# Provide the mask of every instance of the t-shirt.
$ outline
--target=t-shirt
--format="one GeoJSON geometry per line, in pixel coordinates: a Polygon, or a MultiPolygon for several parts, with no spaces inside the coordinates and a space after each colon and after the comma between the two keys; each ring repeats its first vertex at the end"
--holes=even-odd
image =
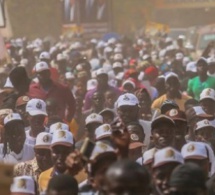
{"type": "MultiPolygon", "coordinates": [[[[171,99],[179,106],[180,110],[185,111],[185,107],[184,106],[185,102],[189,99],[191,99],[191,97],[183,94],[181,94],[181,99],[175,98],[177,99],[171,99]]],[[[154,109],[160,109],[164,101],[168,99],[167,98],[166,94],[164,94],[153,102],[151,108],[154,109]]]]}
{"type": "Polygon", "coordinates": [[[199,76],[193,78],[188,81],[188,86],[187,90],[188,94],[189,94],[193,95],[196,100],[199,100],[201,92],[205,89],[207,88],[211,88],[215,90],[215,77],[208,76],[207,80],[203,82],[201,82],[199,76]]]}

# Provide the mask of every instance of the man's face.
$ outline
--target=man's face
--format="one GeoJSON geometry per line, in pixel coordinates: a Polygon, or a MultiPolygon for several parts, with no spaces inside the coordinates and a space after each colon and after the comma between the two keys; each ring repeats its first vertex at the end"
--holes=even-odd
{"type": "Polygon", "coordinates": [[[124,124],[127,124],[133,121],[137,121],[138,119],[139,110],[138,106],[130,106],[126,105],[124,106],[120,106],[117,111],[120,119],[121,119],[124,124]]]}
{"type": "Polygon", "coordinates": [[[113,122],[114,116],[113,114],[109,112],[106,112],[102,114],[104,123],[109,124],[111,124],[113,122]]]}
{"type": "Polygon", "coordinates": [[[151,105],[151,101],[150,96],[146,93],[148,92],[144,92],[140,93],[137,97],[139,101],[140,105],[143,110],[149,108],[151,105]]]}
{"type": "Polygon", "coordinates": [[[54,164],[55,170],[59,172],[60,173],[64,173],[66,169],[66,166],[65,161],[68,155],[73,151],[73,147],[71,147],[60,145],[55,145],[57,146],[53,146],[51,151],[52,153],[52,160],[54,164]]]}
{"type": "Polygon", "coordinates": [[[202,75],[207,74],[207,69],[208,71],[207,64],[203,62],[199,62],[198,64],[197,62],[197,71],[199,75],[202,75]]]}
{"type": "Polygon", "coordinates": [[[32,129],[36,130],[41,131],[41,129],[44,129],[44,123],[45,117],[44,115],[40,115],[30,116],[29,114],[29,122],[32,129]]]}
{"type": "Polygon", "coordinates": [[[168,194],[168,189],[169,189],[168,185],[170,177],[172,172],[178,165],[178,163],[169,163],[153,169],[153,177],[152,175],[153,180],[153,184],[155,191],[159,194],[168,194]]]}
{"type": "Polygon", "coordinates": [[[20,122],[11,122],[13,123],[7,125],[10,127],[5,129],[7,132],[5,136],[5,139],[8,140],[9,145],[10,149],[16,153],[20,153],[23,148],[24,143],[26,138],[24,127],[24,124],[20,122]]]}
{"type": "Polygon", "coordinates": [[[172,77],[168,79],[165,85],[166,89],[166,91],[170,92],[171,94],[178,93],[178,92],[180,88],[180,84],[177,78],[173,77],[172,77]]]}
{"type": "Polygon", "coordinates": [[[111,91],[109,91],[105,93],[105,102],[108,107],[113,107],[115,102],[117,98],[115,97],[117,97],[115,93],[111,91]]]}
{"type": "Polygon", "coordinates": [[[210,143],[212,139],[213,140],[215,136],[215,129],[212,127],[206,127],[204,128],[203,128],[199,130],[196,131],[196,141],[204,142],[206,143],[210,143]]]}
{"type": "Polygon", "coordinates": [[[106,87],[108,83],[108,76],[105,74],[101,74],[103,75],[98,75],[97,78],[98,86],[103,87],[103,86],[106,87]]]}
{"type": "Polygon", "coordinates": [[[156,124],[158,125],[152,130],[152,141],[157,149],[161,149],[172,145],[174,140],[175,132],[175,127],[171,124],[167,122],[163,122],[163,123],[156,124]]]}
{"type": "Polygon", "coordinates": [[[26,104],[19,106],[16,107],[16,112],[20,114],[24,122],[26,127],[29,126],[29,122],[27,118],[28,116],[25,110],[26,108],[26,104]]]}
{"type": "Polygon", "coordinates": [[[207,98],[208,99],[202,99],[204,100],[200,101],[200,105],[207,114],[214,115],[215,113],[215,101],[211,99],[207,98]]]}
{"type": "Polygon", "coordinates": [[[50,82],[50,71],[48,70],[43,70],[45,71],[40,71],[42,72],[37,73],[37,76],[41,84],[42,83],[43,84],[48,82],[49,80],[50,82]]]}
{"type": "Polygon", "coordinates": [[[43,171],[44,171],[52,167],[53,166],[51,158],[51,150],[49,149],[35,148],[34,151],[35,151],[35,155],[37,162],[39,168],[43,171]]]}
{"type": "Polygon", "coordinates": [[[102,108],[104,103],[104,99],[102,94],[97,92],[96,91],[93,95],[92,101],[93,99],[93,104],[95,107],[99,107],[102,108]]]}

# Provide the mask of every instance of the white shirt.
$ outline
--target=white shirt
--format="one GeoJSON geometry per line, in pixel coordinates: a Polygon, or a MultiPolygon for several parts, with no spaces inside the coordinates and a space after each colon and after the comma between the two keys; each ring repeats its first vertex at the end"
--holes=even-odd
{"type": "Polygon", "coordinates": [[[142,126],[144,130],[145,136],[144,144],[147,146],[148,146],[150,142],[151,130],[151,122],[149,121],[147,121],[140,119],[139,122],[141,126],[142,126]]]}

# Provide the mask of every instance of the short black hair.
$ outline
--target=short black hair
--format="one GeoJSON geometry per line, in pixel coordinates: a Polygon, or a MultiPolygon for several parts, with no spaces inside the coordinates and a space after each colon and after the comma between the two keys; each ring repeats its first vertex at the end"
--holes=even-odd
{"type": "Polygon", "coordinates": [[[71,195],[78,195],[78,184],[75,178],[74,179],[71,175],[63,174],[62,175],[58,175],[53,177],[54,178],[51,178],[48,185],[47,192],[54,190],[55,191],[59,192],[63,191],[67,191],[71,192],[71,195]]]}
{"type": "Polygon", "coordinates": [[[16,67],[13,69],[12,70],[9,75],[9,77],[13,85],[15,84],[19,85],[17,84],[20,83],[20,80],[24,80],[28,81],[30,80],[27,74],[27,72],[25,68],[23,67],[16,67]]]}

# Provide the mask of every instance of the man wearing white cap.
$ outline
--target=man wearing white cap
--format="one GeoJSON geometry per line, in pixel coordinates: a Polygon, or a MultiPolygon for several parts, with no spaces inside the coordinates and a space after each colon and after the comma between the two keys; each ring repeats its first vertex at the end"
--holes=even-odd
{"type": "Polygon", "coordinates": [[[14,167],[14,176],[20,176],[24,175],[33,177],[36,182],[38,182],[39,175],[44,171],[52,167],[51,152],[50,147],[52,139],[52,135],[48,133],[42,132],[44,133],[40,133],[37,137],[36,142],[34,149],[35,154],[35,158],[32,160],[24,162],[22,162],[18,164],[14,167]]]}
{"type": "MultiPolygon", "coordinates": [[[[51,141],[51,146],[52,160],[54,164],[54,166],[46,171],[45,171],[40,174],[38,182],[39,186],[39,191],[41,192],[45,192],[47,188],[49,180],[56,175],[64,174],[67,169],[65,162],[66,159],[69,154],[74,151],[74,138],[71,132],[64,130],[56,130],[58,131],[54,131],[53,136],[52,143],[51,141]]],[[[78,175],[74,177],[78,180],[76,181],[80,182],[87,178],[85,177],[83,179],[83,175],[78,175]]]]}
{"type": "Polygon", "coordinates": [[[97,92],[101,92],[103,95],[106,91],[110,91],[109,90],[114,92],[115,94],[120,95],[121,91],[120,93],[119,89],[109,85],[108,82],[108,75],[106,71],[105,73],[105,70],[101,68],[102,69],[97,70],[96,75],[97,75],[96,78],[98,83],[97,87],[87,92],[86,97],[85,95],[85,99],[84,110],[86,110],[90,109],[92,105],[91,103],[93,96],[94,93],[97,92]]]}
{"type": "Polygon", "coordinates": [[[211,115],[215,115],[215,90],[210,88],[207,88],[203,90],[200,95],[200,100],[199,98],[200,105],[207,114],[211,115]]]}
{"type": "Polygon", "coordinates": [[[32,177],[28,176],[21,176],[17,177],[14,177],[13,182],[13,184],[11,186],[11,195],[36,195],[37,190],[36,187],[35,182],[32,177]]]}
{"type": "Polygon", "coordinates": [[[28,115],[28,119],[30,126],[30,130],[26,131],[26,144],[32,147],[32,151],[33,153],[33,148],[36,142],[36,138],[39,133],[46,131],[46,129],[44,126],[45,117],[47,116],[46,108],[46,104],[43,100],[34,98],[36,99],[31,99],[31,100],[27,102],[26,109],[26,111],[28,115]]]}
{"type": "Polygon", "coordinates": [[[165,80],[166,94],[163,95],[157,99],[153,102],[152,107],[154,109],[160,109],[160,108],[164,101],[168,99],[171,100],[175,101],[175,103],[179,106],[180,110],[185,111],[184,104],[187,100],[191,98],[191,97],[188,96],[181,93],[180,90],[180,84],[179,80],[178,75],[172,72],[170,72],[165,76],[165,80]]]}
{"type": "Polygon", "coordinates": [[[116,106],[118,115],[119,118],[114,122],[113,126],[125,126],[132,122],[136,122],[142,125],[145,135],[144,145],[148,145],[150,141],[150,132],[151,124],[150,122],[139,119],[139,102],[137,98],[134,94],[128,93],[125,94],[121,95],[116,102],[116,106]]]}
{"type": "Polygon", "coordinates": [[[39,80],[39,83],[32,83],[30,87],[29,94],[30,98],[37,98],[41,99],[45,101],[46,99],[51,98],[55,99],[59,107],[59,111],[58,112],[59,116],[63,119],[65,119],[70,122],[74,116],[76,104],[75,106],[75,100],[69,88],[68,87],[56,82],[51,79],[50,74],[50,69],[47,63],[45,62],[40,62],[35,65],[35,71],[39,80]],[[66,111],[68,111],[67,115],[66,116],[66,111]]]}
{"type": "Polygon", "coordinates": [[[171,147],[167,147],[165,148],[160,150],[155,153],[154,158],[152,178],[153,178],[153,189],[154,193],[152,194],[165,194],[165,193],[168,189],[168,184],[169,178],[173,170],[179,165],[184,163],[184,160],[180,152],[177,151],[171,147]]]}
{"type": "Polygon", "coordinates": [[[24,162],[22,161],[30,160],[34,158],[34,154],[32,151],[31,147],[25,143],[25,137],[26,139],[25,133],[24,124],[20,115],[16,113],[12,113],[7,115],[4,119],[4,125],[5,129],[4,134],[4,142],[2,152],[1,154],[3,158],[3,162],[6,163],[11,163],[15,164],[19,162],[24,162]]]}

